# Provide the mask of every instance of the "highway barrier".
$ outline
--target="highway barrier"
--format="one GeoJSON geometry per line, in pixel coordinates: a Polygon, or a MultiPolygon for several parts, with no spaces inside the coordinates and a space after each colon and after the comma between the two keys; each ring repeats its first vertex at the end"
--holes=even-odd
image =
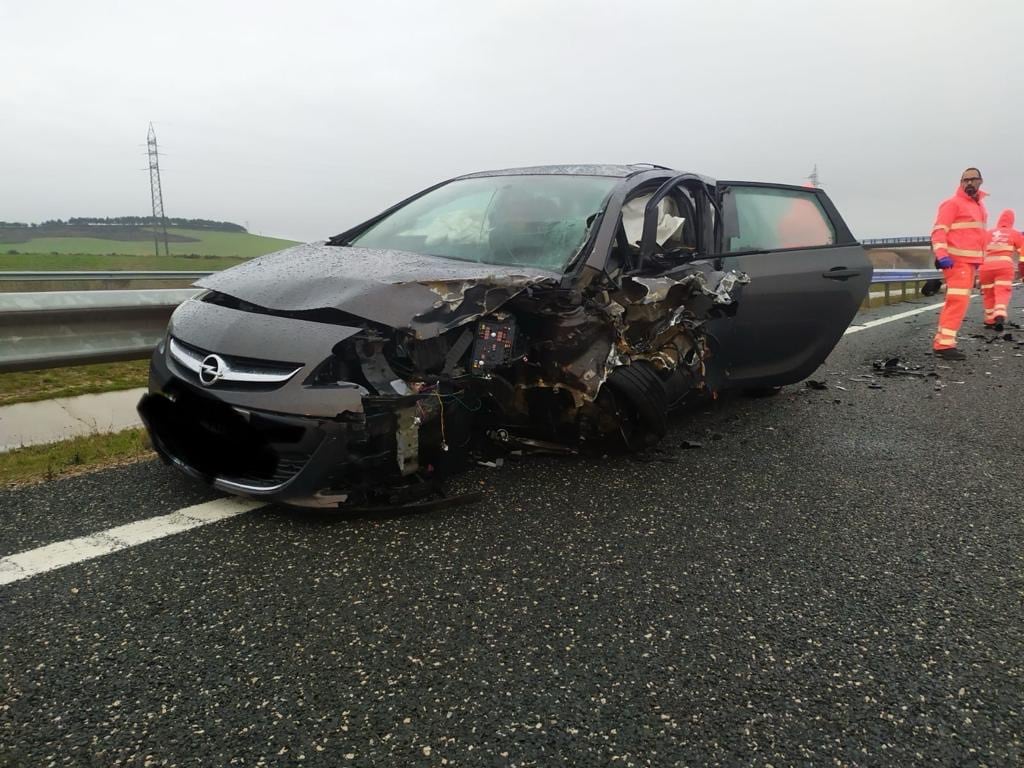
{"type": "MultiPolygon", "coordinates": [[[[12,292],[0,292],[0,372],[18,371],[146,358],[162,337],[170,316],[177,305],[199,292],[196,288],[167,289],[83,290],[12,292]]],[[[144,271],[139,272],[0,272],[0,281],[64,281],[75,285],[80,281],[131,280],[194,280],[211,273],[207,272],[144,271]]],[[[941,278],[939,270],[875,269],[867,304],[889,303],[920,295],[921,288],[927,281],[941,278]]]]}

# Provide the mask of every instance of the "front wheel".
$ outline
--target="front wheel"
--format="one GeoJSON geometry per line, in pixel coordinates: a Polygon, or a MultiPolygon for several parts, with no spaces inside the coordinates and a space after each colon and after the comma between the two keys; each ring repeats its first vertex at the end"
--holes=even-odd
{"type": "Polygon", "coordinates": [[[605,383],[613,393],[619,418],[619,430],[626,445],[631,450],[641,450],[657,443],[665,435],[668,409],[668,397],[663,382],[653,366],[645,361],[639,361],[613,369],[605,383]]]}

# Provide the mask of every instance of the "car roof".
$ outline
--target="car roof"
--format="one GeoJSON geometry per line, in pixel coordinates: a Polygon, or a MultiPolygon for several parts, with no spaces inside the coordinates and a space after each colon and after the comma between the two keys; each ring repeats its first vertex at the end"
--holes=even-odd
{"type": "Polygon", "coordinates": [[[461,179],[517,175],[564,175],[597,176],[624,178],[640,172],[656,169],[670,170],[664,166],[646,163],[624,165],[618,164],[589,164],[551,165],[510,168],[477,172],[457,177],[461,179]]]}

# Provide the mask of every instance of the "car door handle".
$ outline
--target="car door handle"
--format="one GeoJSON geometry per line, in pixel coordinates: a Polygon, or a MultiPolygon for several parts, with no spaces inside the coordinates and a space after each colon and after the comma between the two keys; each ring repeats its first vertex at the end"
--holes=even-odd
{"type": "Polygon", "coordinates": [[[827,279],[844,280],[862,275],[860,270],[848,269],[844,267],[837,267],[823,273],[822,276],[827,279]]]}

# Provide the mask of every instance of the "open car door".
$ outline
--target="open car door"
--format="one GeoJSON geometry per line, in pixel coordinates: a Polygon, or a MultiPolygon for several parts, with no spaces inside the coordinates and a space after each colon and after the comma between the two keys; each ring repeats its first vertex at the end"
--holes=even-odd
{"type": "Polygon", "coordinates": [[[825,360],[852,320],[866,295],[873,271],[865,251],[857,242],[822,189],[751,182],[722,181],[716,184],[722,219],[718,228],[717,258],[721,269],[747,272],[752,282],[744,287],[734,316],[714,321],[710,329],[719,343],[716,377],[719,388],[761,388],[793,383],[807,377],[825,360]]]}

